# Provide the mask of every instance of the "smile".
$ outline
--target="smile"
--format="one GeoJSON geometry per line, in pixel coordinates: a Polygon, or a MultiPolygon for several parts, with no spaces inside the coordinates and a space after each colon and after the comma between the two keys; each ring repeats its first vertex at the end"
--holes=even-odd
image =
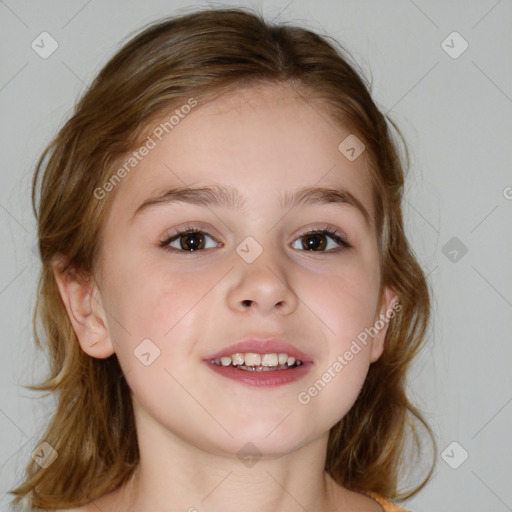
{"type": "Polygon", "coordinates": [[[237,353],[230,356],[225,356],[218,359],[210,359],[209,363],[225,367],[232,366],[244,371],[262,371],[285,370],[297,367],[303,364],[300,360],[296,360],[294,357],[284,353],[268,353],[264,354],[250,353],[237,353]]]}
{"type": "Polygon", "coordinates": [[[285,353],[272,353],[260,354],[249,352],[247,353],[236,353],[231,356],[224,356],[220,358],[211,358],[204,361],[214,372],[221,376],[249,386],[271,388],[294,382],[302,378],[311,370],[313,363],[296,360],[293,356],[289,356],[285,353]]]}

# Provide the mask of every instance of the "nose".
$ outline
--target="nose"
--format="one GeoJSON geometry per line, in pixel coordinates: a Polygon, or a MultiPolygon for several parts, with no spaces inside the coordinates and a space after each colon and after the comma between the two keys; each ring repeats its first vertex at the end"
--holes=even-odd
{"type": "Polygon", "coordinates": [[[245,311],[256,311],[263,316],[267,316],[277,312],[282,315],[289,315],[297,309],[299,302],[298,296],[292,289],[288,281],[288,276],[282,265],[271,264],[270,260],[260,257],[251,264],[241,261],[235,277],[236,281],[229,291],[228,301],[231,308],[236,312],[245,311]]]}

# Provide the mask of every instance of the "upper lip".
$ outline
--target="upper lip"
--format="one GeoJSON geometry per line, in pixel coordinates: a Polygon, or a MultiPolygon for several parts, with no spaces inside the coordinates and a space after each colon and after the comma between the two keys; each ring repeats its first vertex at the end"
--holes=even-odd
{"type": "Polygon", "coordinates": [[[215,359],[220,359],[221,357],[230,356],[236,353],[257,353],[261,354],[270,353],[285,353],[304,363],[308,362],[312,362],[312,358],[307,354],[303,352],[285,340],[276,338],[260,338],[252,337],[252,338],[240,341],[208,356],[206,360],[215,359]]]}

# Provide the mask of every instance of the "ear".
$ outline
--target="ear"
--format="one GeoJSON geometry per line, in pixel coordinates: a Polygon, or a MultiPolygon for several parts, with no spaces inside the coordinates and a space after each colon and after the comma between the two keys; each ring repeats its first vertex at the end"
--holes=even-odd
{"type": "Polygon", "coordinates": [[[376,314],[373,327],[377,332],[373,338],[371,347],[370,360],[372,363],[379,359],[383,352],[385,347],[385,338],[391,318],[401,309],[401,305],[399,304],[397,295],[391,288],[386,287],[379,303],[381,305],[376,314]]]}
{"type": "Polygon", "coordinates": [[[112,355],[115,351],[109,336],[105,312],[102,305],[99,290],[93,279],[79,276],[74,272],[62,272],[63,258],[58,255],[52,265],[54,276],[63,302],[81,347],[84,352],[92,357],[103,359],[112,355]]]}

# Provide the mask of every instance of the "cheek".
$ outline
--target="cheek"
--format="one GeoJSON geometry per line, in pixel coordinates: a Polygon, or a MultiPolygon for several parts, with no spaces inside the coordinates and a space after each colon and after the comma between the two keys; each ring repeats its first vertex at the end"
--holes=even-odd
{"type": "Polygon", "coordinates": [[[319,318],[324,324],[323,329],[331,340],[329,344],[339,350],[343,350],[352,339],[365,329],[373,324],[378,300],[379,274],[374,268],[360,263],[344,267],[338,272],[311,279],[307,286],[307,299],[314,305],[319,318]]]}
{"type": "Polygon", "coordinates": [[[187,273],[172,271],[154,266],[118,269],[117,277],[111,280],[111,290],[115,290],[109,298],[109,308],[114,318],[109,324],[109,331],[122,366],[128,371],[134,362],[134,356],[145,347],[144,354],[148,351],[158,353],[159,361],[166,361],[168,367],[175,366],[188,357],[194,348],[190,335],[205,321],[201,303],[218,279],[215,275],[210,278],[202,273],[187,273]]]}
{"type": "MultiPolygon", "coordinates": [[[[177,425],[184,421],[184,410],[191,418],[198,414],[197,406],[184,389],[193,389],[195,384],[189,370],[191,363],[190,355],[197,349],[193,335],[202,321],[201,307],[197,304],[212,286],[211,280],[198,276],[179,274],[154,267],[137,272],[123,271],[124,278],[112,299],[115,313],[123,323],[123,328],[114,320],[111,332],[116,348],[116,354],[130,388],[137,399],[156,418],[164,424],[177,425]]],[[[187,431],[184,423],[183,432],[187,431]]]]}
{"type": "Polygon", "coordinates": [[[189,297],[197,296],[199,283],[175,271],[171,272],[157,264],[145,264],[141,262],[125,260],[117,265],[112,267],[107,286],[110,292],[108,302],[117,319],[132,335],[147,337],[151,335],[159,337],[170,329],[190,302],[189,297]]]}
{"type": "Polygon", "coordinates": [[[324,349],[321,353],[313,375],[306,383],[297,401],[309,408],[314,416],[325,418],[329,425],[333,425],[349,411],[358,396],[367,374],[370,362],[371,337],[368,333],[374,322],[378,296],[378,272],[371,267],[355,264],[336,274],[331,274],[308,284],[309,290],[308,294],[309,304],[317,315],[312,317],[324,339],[324,349]]]}

